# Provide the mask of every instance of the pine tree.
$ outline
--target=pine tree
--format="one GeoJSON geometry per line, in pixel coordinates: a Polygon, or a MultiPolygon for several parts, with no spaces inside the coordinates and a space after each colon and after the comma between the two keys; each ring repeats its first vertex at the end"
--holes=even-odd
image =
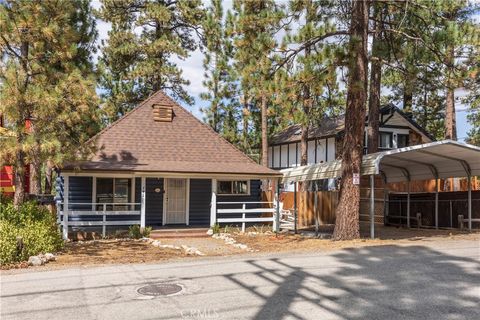
{"type": "Polygon", "coordinates": [[[277,77],[280,81],[277,90],[279,95],[283,98],[280,103],[292,113],[294,122],[301,125],[300,165],[307,165],[307,145],[310,128],[325,117],[330,111],[335,109],[343,103],[342,94],[338,89],[337,74],[336,70],[337,66],[336,51],[337,45],[333,43],[309,43],[316,37],[320,37],[334,30],[335,26],[329,21],[332,11],[332,3],[307,0],[296,0],[290,2],[288,15],[293,17],[292,21],[296,22],[300,25],[298,29],[289,32],[285,38],[283,45],[283,54],[279,59],[279,65],[282,70],[277,77]],[[290,48],[295,48],[299,45],[304,48],[289,60],[290,48]]]}
{"type": "MultiPolygon", "coordinates": [[[[476,39],[476,42],[469,53],[468,64],[470,66],[468,70],[468,75],[466,83],[466,89],[470,92],[464,101],[469,105],[469,110],[467,118],[472,127],[472,128],[468,133],[467,142],[475,145],[480,146],[480,39],[476,39]]],[[[477,34],[480,33],[480,26],[477,24],[477,34]]]]}
{"type": "Polygon", "coordinates": [[[74,139],[88,133],[84,128],[95,122],[96,105],[95,82],[87,77],[86,69],[84,55],[77,56],[81,51],[81,44],[86,33],[79,32],[78,16],[79,8],[85,1],[4,1],[0,6],[0,47],[3,58],[0,62],[0,74],[2,86],[0,88],[0,112],[5,115],[14,134],[10,139],[0,140],[3,161],[13,162],[15,174],[15,191],[14,202],[17,206],[25,200],[25,185],[24,172],[27,162],[34,165],[36,177],[36,191],[39,192],[40,166],[47,160],[59,165],[69,157],[73,158],[85,139],[74,139]],[[26,125],[27,120],[31,121],[32,130],[28,132],[26,125]]]}
{"type": "Polygon", "coordinates": [[[235,36],[234,40],[235,52],[235,67],[239,72],[243,109],[243,150],[251,154],[251,147],[258,141],[254,134],[253,142],[248,141],[249,120],[253,118],[255,127],[260,129],[261,136],[260,141],[261,163],[267,167],[268,161],[268,108],[271,103],[271,98],[273,91],[272,66],[272,54],[277,45],[274,35],[278,29],[283,14],[274,1],[252,0],[235,0],[233,5],[235,17],[235,36]],[[259,121],[255,124],[255,115],[259,115],[259,121]]]}
{"type": "Polygon", "coordinates": [[[372,48],[370,58],[370,81],[369,88],[368,111],[367,147],[368,149],[368,153],[374,153],[378,151],[379,137],[379,118],[381,98],[382,61],[385,59],[385,54],[384,50],[385,43],[383,40],[383,12],[385,9],[383,3],[379,2],[372,3],[373,11],[373,18],[372,25],[374,30],[372,38],[372,48]]]}
{"type": "Polygon", "coordinates": [[[102,6],[98,14],[104,20],[112,24],[112,29],[109,33],[109,37],[103,48],[101,63],[103,74],[101,85],[106,92],[103,96],[108,114],[108,121],[115,120],[157,90],[165,90],[176,99],[191,104],[193,99],[184,88],[190,82],[182,77],[182,71],[177,65],[176,60],[182,60],[188,57],[190,53],[197,49],[204,12],[200,0],[181,1],[165,0],[102,0],[102,6]]]}
{"type": "Polygon", "coordinates": [[[239,112],[238,88],[237,83],[237,73],[233,67],[232,62],[234,52],[230,33],[233,27],[232,14],[228,11],[225,16],[221,0],[212,0],[211,4],[207,9],[206,17],[203,24],[204,35],[204,59],[203,64],[205,72],[203,84],[207,91],[199,96],[209,102],[209,106],[201,109],[205,117],[205,121],[217,132],[218,132],[229,141],[233,143],[238,143],[238,132],[237,121],[240,117],[239,112]]]}
{"type": "Polygon", "coordinates": [[[342,170],[340,186],[340,193],[339,202],[335,212],[336,220],[333,238],[337,240],[343,240],[356,238],[360,237],[359,230],[360,186],[353,184],[353,178],[354,174],[360,175],[363,151],[363,142],[365,123],[364,119],[365,115],[367,96],[367,48],[369,9],[369,1],[353,1],[351,13],[349,48],[350,57],[349,66],[349,74],[347,88],[347,101],[345,117],[345,134],[343,139],[342,156],[342,170]]]}
{"type": "Polygon", "coordinates": [[[466,67],[464,58],[476,36],[472,15],[477,10],[466,1],[452,1],[422,2],[416,1],[407,5],[394,2],[388,4],[389,12],[386,21],[388,25],[386,32],[391,48],[393,67],[387,70],[387,84],[394,93],[392,99],[401,98],[405,112],[412,112],[417,121],[424,124],[438,138],[449,138],[456,139],[455,112],[455,100],[454,93],[455,89],[463,87],[466,67]]]}

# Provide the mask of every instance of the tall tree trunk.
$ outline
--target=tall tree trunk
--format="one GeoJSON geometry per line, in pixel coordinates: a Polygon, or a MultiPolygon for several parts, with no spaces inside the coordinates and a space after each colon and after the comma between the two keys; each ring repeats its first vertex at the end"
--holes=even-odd
{"type": "MultiPolygon", "coordinates": [[[[310,114],[312,109],[312,104],[311,93],[309,83],[306,83],[303,88],[303,112],[305,116],[302,124],[301,131],[300,149],[301,149],[300,165],[308,165],[308,143],[310,114]]],[[[314,14],[313,5],[312,1],[308,1],[306,4],[306,24],[309,25],[314,14]]],[[[305,60],[308,60],[311,53],[311,46],[307,45],[305,49],[305,60]]],[[[301,191],[306,191],[305,189],[301,191]]]]}
{"type": "Polygon", "coordinates": [[[249,103],[248,99],[246,95],[244,95],[243,98],[243,106],[244,104],[242,115],[242,127],[243,125],[242,134],[242,139],[243,151],[247,153],[249,151],[248,134],[249,136],[248,128],[249,108],[249,103]]]}
{"type": "MultiPolygon", "coordinates": [[[[27,116],[27,107],[25,99],[24,101],[26,89],[28,82],[26,79],[24,83],[24,88],[20,89],[21,99],[18,104],[17,108],[18,114],[15,125],[17,145],[17,149],[15,153],[14,174],[14,182],[15,186],[14,199],[14,206],[17,207],[25,201],[26,186],[25,185],[25,177],[26,155],[23,149],[25,143],[26,137],[25,129],[27,116]]],[[[21,44],[20,52],[22,57],[21,62],[22,68],[27,80],[28,68],[28,58],[29,46],[28,42],[24,41],[21,44]]]]}
{"type": "Polygon", "coordinates": [[[44,193],[47,194],[52,194],[53,180],[52,182],[53,176],[53,166],[51,162],[52,161],[47,161],[45,168],[45,177],[44,186],[45,190],[44,193]]]}
{"type": "Polygon", "coordinates": [[[262,93],[261,100],[261,131],[262,155],[261,164],[264,166],[268,166],[268,124],[267,119],[268,118],[267,111],[268,113],[267,106],[267,95],[264,93],[262,93]]]}
{"type": "MultiPolygon", "coordinates": [[[[31,180],[30,189],[30,193],[33,194],[37,195],[42,193],[42,189],[41,182],[42,178],[41,169],[41,164],[38,158],[34,156],[32,159],[30,175],[30,182],[31,180]]],[[[38,150],[37,146],[36,148],[35,146],[34,150],[38,150]]]]}
{"type": "Polygon", "coordinates": [[[345,120],[345,131],[342,155],[342,171],[340,187],[340,196],[339,203],[336,210],[336,222],[333,237],[336,240],[342,240],[358,238],[360,236],[359,227],[360,185],[353,185],[353,174],[360,174],[361,163],[363,152],[363,139],[365,124],[365,110],[367,86],[367,45],[368,23],[368,1],[364,0],[362,1],[353,1],[350,30],[350,38],[349,45],[351,53],[351,60],[349,68],[349,75],[347,91],[347,102],[345,120]]]}
{"type": "Polygon", "coordinates": [[[25,165],[26,167],[25,158],[25,152],[21,148],[24,142],[24,137],[17,136],[17,141],[18,145],[17,150],[15,154],[14,179],[15,190],[14,195],[14,206],[17,207],[25,201],[26,186],[25,185],[25,165]]]}
{"type": "MultiPolygon", "coordinates": [[[[367,131],[368,141],[368,153],[374,153],[378,151],[379,136],[378,138],[379,126],[380,96],[381,90],[381,81],[382,67],[381,62],[378,56],[379,51],[377,48],[381,35],[381,23],[374,22],[374,28],[376,31],[373,36],[371,65],[370,82],[370,89],[368,113],[368,127],[367,131]]],[[[380,18],[381,20],[380,9],[377,4],[375,7],[375,17],[380,18]]]]}
{"type": "MultiPolygon", "coordinates": [[[[34,143],[33,149],[30,156],[31,160],[31,164],[30,179],[31,182],[30,187],[30,193],[37,195],[42,193],[41,180],[42,176],[41,172],[40,147],[40,142],[36,139],[34,143]]],[[[36,123],[32,122],[30,128],[30,134],[34,136],[36,135],[36,123]]]]}
{"type": "Polygon", "coordinates": [[[446,102],[445,132],[445,139],[457,140],[456,124],[455,101],[454,93],[455,87],[453,82],[454,72],[454,49],[453,45],[448,47],[448,53],[446,58],[447,74],[446,102]]]}
{"type": "Polygon", "coordinates": [[[308,164],[308,140],[309,128],[308,124],[303,124],[301,127],[301,133],[300,146],[301,154],[300,161],[300,165],[303,166],[308,164]]]}
{"type": "Polygon", "coordinates": [[[404,80],[403,101],[403,111],[406,112],[412,112],[413,102],[413,90],[415,82],[414,77],[415,79],[415,75],[409,74],[407,69],[407,73],[405,76],[404,80]]]}

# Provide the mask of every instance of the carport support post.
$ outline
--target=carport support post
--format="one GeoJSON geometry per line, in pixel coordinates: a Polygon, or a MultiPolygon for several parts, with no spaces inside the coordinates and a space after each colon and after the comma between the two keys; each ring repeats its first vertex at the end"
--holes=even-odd
{"type": "Polygon", "coordinates": [[[276,182],[276,200],[276,207],[275,226],[275,232],[278,234],[280,230],[280,203],[279,199],[280,193],[280,182],[279,178],[276,182]]]}
{"type": "Polygon", "coordinates": [[[370,189],[371,187],[370,196],[370,233],[371,239],[374,239],[374,218],[375,202],[374,183],[374,175],[370,175],[370,189]]]}
{"type": "Polygon", "coordinates": [[[435,228],[438,229],[438,199],[439,195],[438,186],[438,178],[436,178],[435,183],[435,228]]]}
{"type": "Polygon", "coordinates": [[[140,222],[140,226],[142,230],[145,228],[146,222],[146,179],[145,177],[141,177],[141,207],[140,222]]]}
{"type": "Polygon", "coordinates": [[[318,181],[314,181],[315,185],[314,190],[314,209],[315,227],[315,235],[318,236],[319,230],[319,219],[317,211],[318,209],[318,181]]]}
{"type": "Polygon", "coordinates": [[[407,182],[407,228],[410,228],[410,188],[411,184],[409,179],[407,182]]]}
{"type": "Polygon", "coordinates": [[[294,233],[297,234],[297,216],[298,218],[297,209],[297,182],[294,182],[294,233]]]}
{"type": "Polygon", "coordinates": [[[471,190],[471,176],[470,174],[467,178],[468,188],[468,226],[470,232],[472,228],[472,199],[471,190]]]}

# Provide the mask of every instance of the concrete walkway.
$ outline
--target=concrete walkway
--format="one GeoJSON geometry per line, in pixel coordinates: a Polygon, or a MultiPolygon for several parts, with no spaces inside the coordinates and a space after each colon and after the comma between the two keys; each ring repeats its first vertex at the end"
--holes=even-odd
{"type": "Polygon", "coordinates": [[[1,274],[1,319],[130,319],[380,319],[480,319],[480,243],[470,240],[415,241],[410,245],[384,246],[342,250],[322,254],[318,253],[207,259],[190,262],[115,266],[10,274],[1,274]],[[184,288],[179,295],[165,297],[152,297],[139,295],[136,290],[144,285],[159,282],[175,282],[184,288]]]}

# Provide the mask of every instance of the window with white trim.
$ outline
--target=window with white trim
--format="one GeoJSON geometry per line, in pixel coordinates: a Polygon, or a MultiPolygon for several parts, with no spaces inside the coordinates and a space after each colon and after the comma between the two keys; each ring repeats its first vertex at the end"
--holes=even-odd
{"type": "MultiPolygon", "coordinates": [[[[121,206],[120,204],[125,203],[131,203],[131,179],[127,178],[96,178],[96,203],[99,204],[104,203],[115,204],[119,204],[114,206],[110,205],[106,206],[107,210],[118,209],[122,209],[126,206],[121,206]]],[[[103,205],[97,205],[99,211],[101,207],[103,205]]]]}
{"type": "Polygon", "coordinates": [[[250,181],[248,180],[219,180],[217,186],[217,193],[220,195],[249,195],[250,193],[250,181]]]}

